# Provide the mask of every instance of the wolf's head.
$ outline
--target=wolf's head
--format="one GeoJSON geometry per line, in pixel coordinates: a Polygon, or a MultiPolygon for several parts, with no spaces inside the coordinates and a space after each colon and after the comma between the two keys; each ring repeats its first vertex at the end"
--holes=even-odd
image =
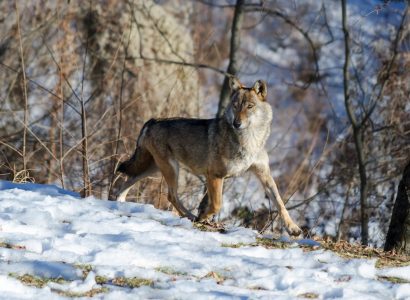
{"type": "Polygon", "coordinates": [[[231,98],[231,102],[226,111],[226,119],[235,130],[242,130],[250,126],[270,122],[271,120],[271,110],[270,106],[266,101],[267,91],[267,87],[265,82],[261,80],[257,80],[251,88],[246,87],[241,84],[237,78],[230,78],[231,98]]]}

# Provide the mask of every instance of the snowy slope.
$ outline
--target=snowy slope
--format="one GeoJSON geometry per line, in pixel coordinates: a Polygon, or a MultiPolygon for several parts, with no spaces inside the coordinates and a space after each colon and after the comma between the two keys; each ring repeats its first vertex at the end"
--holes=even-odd
{"type": "Polygon", "coordinates": [[[160,211],[148,205],[111,202],[91,198],[81,199],[75,194],[50,186],[32,184],[21,185],[0,181],[0,299],[59,299],[68,296],[84,296],[91,291],[94,298],[113,299],[143,299],[147,298],[186,299],[242,298],[263,299],[290,299],[316,296],[321,299],[410,299],[410,283],[396,284],[378,280],[377,276],[394,276],[410,281],[410,268],[375,269],[375,260],[344,259],[329,251],[321,250],[306,252],[296,244],[291,249],[267,249],[261,246],[246,245],[255,241],[257,234],[249,229],[233,228],[224,233],[198,231],[188,219],[181,219],[168,212],[160,211]],[[25,285],[21,276],[27,274],[42,278],[61,278],[58,282],[47,280],[39,287],[25,285]],[[119,278],[126,279],[138,278],[143,282],[139,288],[132,288],[131,284],[120,284],[119,278]],[[244,246],[235,248],[226,246],[240,243],[244,246]]]}

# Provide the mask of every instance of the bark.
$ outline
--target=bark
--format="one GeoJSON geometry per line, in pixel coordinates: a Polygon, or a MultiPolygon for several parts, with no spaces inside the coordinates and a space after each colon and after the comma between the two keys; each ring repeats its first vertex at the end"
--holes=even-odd
{"type": "MultiPolygon", "coordinates": [[[[244,0],[237,0],[231,29],[230,50],[229,64],[228,66],[227,73],[231,75],[236,75],[239,70],[239,63],[238,52],[240,45],[240,28],[242,27],[244,11],[244,0]]],[[[219,117],[223,115],[225,110],[229,103],[230,97],[229,77],[225,76],[222,87],[220,95],[218,110],[217,115],[219,117]]]]}
{"type": "Polygon", "coordinates": [[[410,161],[409,161],[403,172],[403,176],[399,184],[395,203],[393,209],[391,220],[389,228],[386,239],[384,250],[389,251],[394,250],[398,252],[403,252],[410,255],[410,161]]]}

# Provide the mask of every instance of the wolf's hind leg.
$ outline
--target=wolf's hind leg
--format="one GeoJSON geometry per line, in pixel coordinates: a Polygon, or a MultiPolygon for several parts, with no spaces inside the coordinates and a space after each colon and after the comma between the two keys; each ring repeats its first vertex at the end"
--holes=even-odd
{"type": "Polygon", "coordinates": [[[150,175],[158,170],[153,158],[149,151],[142,147],[137,146],[135,151],[132,157],[128,160],[121,163],[116,171],[127,175],[129,179],[122,185],[117,197],[117,201],[124,202],[126,201],[126,196],[129,191],[136,182],[150,175]]]}
{"type": "Polygon", "coordinates": [[[138,178],[136,177],[131,177],[127,179],[127,181],[122,184],[120,191],[117,197],[117,201],[122,202],[126,202],[126,197],[129,191],[138,180],[138,178]]]}
{"type": "Polygon", "coordinates": [[[167,183],[168,187],[168,199],[172,204],[181,216],[186,217],[192,221],[197,218],[183,206],[178,197],[177,190],[178,186],[178,182],[179,168],[177,161],[171,158],[167,159],[160,159],[155,157],[156,164],[157,164],[167,183]]]}
{"type": "Polygon", "coordinates": [[[126,197],[128,193],[135,184],[140,180],[154,173],[158,170],[158,168],[152,160],[151,166],[147,167],[146,169],[136,176],[130,176],[126,182],[124,182],[118,194],[117,201],[121,202],[125,202],[126,201],[126,197]]]}

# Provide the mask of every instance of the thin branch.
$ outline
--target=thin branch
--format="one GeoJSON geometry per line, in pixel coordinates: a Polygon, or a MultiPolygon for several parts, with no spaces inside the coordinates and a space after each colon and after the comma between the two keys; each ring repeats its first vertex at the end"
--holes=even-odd
{"type": "Polygon", "coordinates": [[[21,29],[20,24],[20,19],[18,5],[17,0],[15,0],[15,4],[17,28],[19,41],[19,47],[21,63],[22,72],[23,80],[23,93],[24,103],[23,132],[22,158],[23,160],[23,170],[27,169],[26,151],[27,137],[27,124],[29,116],[28,115],[28,106],[27,85],[26,74],[25,70],[24,55],[22,43],[21,29]]]}
{"type": "MultiPolygon", "coordinates": [[[[72,87],[68,79],[64,74],[61,69],[61,67],[59,63],[57,61],[52,51],[45,40],[44,35],[43,38],[43,42],[54,63],[55,63],[62,77],[69,87],[72,93],[75,97],[77,100],[81,102],[80,98],[78,96],[72,87]]],[[[66,101],[73,110],[79,114],[82,114],[76,108],[68,103],[68,101],[66,101]]]]}
{"type": "Polygon", "coordinates": [[[307,84],[306,88],[314,81],[320,77],[319,60],[316,47],[313,41],[309,35],[307,31],[304,30],[292,20],[290,18],[279,11],[265,7],[260,7],[254,6],[256,7],[246,7],[244,12],[256,12],[265,13],[271,16],[277,17],[283,20],[287,24],[291,26],[303,36],[307,42],[312,52],[315,70],[315,75],[307,84]]]}
{"type": "Polygon", "coordinates": [[[9,148],[15,152],[20,156],[22,156],[22,152],[18,150],[18,149],[7,143],[2,141],[1,139],[0,142],[0,143],[9,148]]]}
{"type": "MultiPolygon", "coordinates": [[[[65,101],[66,104],[71,108],[78,113],[79,113],[79,111],[67,101],[66,101],[55,93],[49,89],[43,86],[34,80],[29,77],[26,76],[26,80],[31,83],[35,85],[37,87],[48,93],[54,97],[59,100],[65,101]]],[[[0,66],[1,66],[13,72],[18,74],[20,71],[12,67],[7,65],[0,61],[0,66]]]]}
{"type": "MultiPolygon", "coordinates": [[[[213,7],[222,8],[235,8],[235,4],[218,4],[211,2],[213,1],[200,0],[196,0],[199,2],[205,5],[213,7]]],[[[258,3],[245,3],[244,6],[246,7],[263,6],[264,4],[264,0],[262,0],[258,3]]]]}
{"type": "MultiPolygon", "coordinates": [[[[51,156],[53,159],[58,160],[54,155],[52,152],[41,140],[28,126],[26,126],[27,130],[43,147],[51,156]]],[[[17,120],[24,126],[25,126],[24,122],[19,119],[17,120]]]]}
{"type": "Polygon", "coordinates": [[[232,77],[233,75],[220,69],[206,64],[200,63],[184,62],[165,59],[157,58],[152,58],[144,56],[137,57],[129,56],[126,58],[131,59],[140,58],[140,59],[148,61],[152,61],[160,63],[171,64],[177,65],[194,68],[201,69],[208,69],[218,73],[225,76],[232,77]]]}

